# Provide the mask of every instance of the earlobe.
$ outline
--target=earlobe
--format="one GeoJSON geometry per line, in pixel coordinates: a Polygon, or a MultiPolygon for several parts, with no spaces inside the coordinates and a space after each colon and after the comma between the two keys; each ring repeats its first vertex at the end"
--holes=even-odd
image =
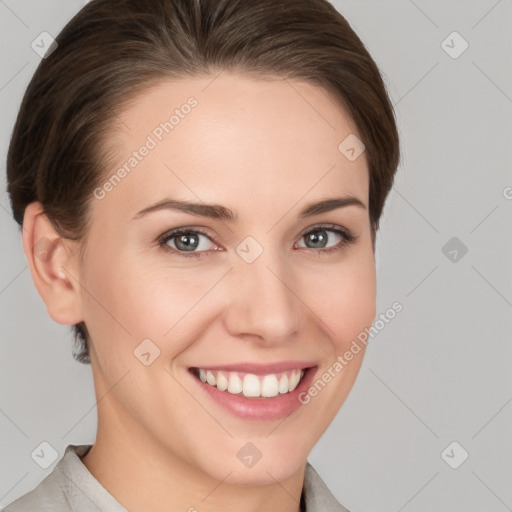
{"type": "Polygon", "coordinates": [[[83,321],[80,305],[80,286],[78,280],[76,253],[73,246],[74,242],[64,238],[59,234],[44,212],[41,202],[33,202],[27,206],[24,214],[22,236],[23,249],[29,266],[34,283],[45,304],[50,317],[58,323],[65,325],[73,325],[83,321]]]}

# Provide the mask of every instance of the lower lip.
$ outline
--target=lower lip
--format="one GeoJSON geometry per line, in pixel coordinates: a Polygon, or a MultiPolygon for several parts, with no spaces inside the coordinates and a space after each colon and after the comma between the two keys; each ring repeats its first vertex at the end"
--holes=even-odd
{"type": "Polygon", "coordinates": [[[304,375],[298,385],[293,391],[270,398],[247,398],[243,394],[237,395],[232,394],[226,391],[221,391],[214,387],[202,381],[189,370],[191,377],[208,396],[231,413],[240,418],[248,420],[263,420],[268,421],[281,419],[287,417],[303,405],[298,398],[301,393],[306,392],[316,373],[317,367],[315,366],[304,370],[304,375]]]}

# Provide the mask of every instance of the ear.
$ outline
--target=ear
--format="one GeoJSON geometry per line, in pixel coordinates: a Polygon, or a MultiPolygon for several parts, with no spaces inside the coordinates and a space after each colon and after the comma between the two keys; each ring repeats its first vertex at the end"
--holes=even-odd
{"type": "Polygon", "coordinates": [[[39,202],[33,202],[26,207],[23,221],[22,240],[23,248],[33,280],[39,294],[45,303],[49,316],[59,324],[68,325],[73,325],[83,321],[80,305],[80,293],[78,255],[78,243],[62,238],[44,213],[43,205],[39,202]]]}

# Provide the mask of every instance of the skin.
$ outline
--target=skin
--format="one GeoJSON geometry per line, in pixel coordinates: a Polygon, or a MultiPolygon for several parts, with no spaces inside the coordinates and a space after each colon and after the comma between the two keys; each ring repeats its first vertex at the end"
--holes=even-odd
{"type": "MultiPolygon", "coordinates": [[[[83,262],[78,257],[78,244],[61,239],[35,202],[26,209],[23,243],[34,281],[52,319],[67,326],[84,320],[90,333],[92,366],[98,410],[97,440],[82,462],[99,482],[128,510],[180,510],[221,511],[298,511],[307,457],[344,402],[358,376],[364,349],[312,400],[284,420],[248,421],[235,417],[205,396],[186,368],[241,362],[316,361],[318,379],[347,349],[360,332],[371,325],[376,315],[376,276],[368,207],[369,177],[365,152],[353,162],[337,151],[341,140],[358,130],[339,104],[323,88],[301,81],[256,78],[225,71],[219,75],[163,82],[146,90],[121,115],[121,129],[113,130],[109,142],[118,151],[107,175],[111,176],[145,141],[154,128],[193,95],[199,103],[104,199],[91,201],[91,221],[83,262]],[[239,214],[236,222],[222,221],[165,209],[134,220],[135,213],[167,197],[224,205],[239,214]],[[202,258],[167,252],[155,242],[161,234],[178,227],[204,228],[212,240],[198,234],[202,258]],[[323,222],[349,229],[356,237],[355,243],[325,254],[303,234],[323,222]],[[300,220],[298,213],[307,203],[348,195],[356,197],[367,207],[348,206],[300,220]],[[250,265],[236,253],[236,247],[249,235],[263,247],[263,253],[250,265]],[[147,337],[159,348],[160,356],[147,367],[132,352],[147,337]],[[263,453],[258,463],[248,469],[235,455],[249,441],[263,453]],[[53,245],[46,258],[34,257],[34,245],[45,236],[53,245]]],[[[336,246],[342,238],[328,230],[326,248],[336,246]]],[[[176,239],[167,243],[177,251],[176,239]]]]}

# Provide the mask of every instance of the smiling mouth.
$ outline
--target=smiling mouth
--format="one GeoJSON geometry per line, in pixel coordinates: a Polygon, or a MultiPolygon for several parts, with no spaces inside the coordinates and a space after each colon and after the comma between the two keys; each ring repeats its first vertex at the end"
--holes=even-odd
{"type": "Polygon", "coordinates": [[[204,383],[227,393],[234,395],[243,396],[247,398],[272,398],[281,395],[285,395],[293,391],[303,380],[305,375],[314,367],[292,369],[280,372],[264,374],[262,375],[248,372],[206,369],[196,367],[192,367],[188,369],[195,377],[204,383]]]}

